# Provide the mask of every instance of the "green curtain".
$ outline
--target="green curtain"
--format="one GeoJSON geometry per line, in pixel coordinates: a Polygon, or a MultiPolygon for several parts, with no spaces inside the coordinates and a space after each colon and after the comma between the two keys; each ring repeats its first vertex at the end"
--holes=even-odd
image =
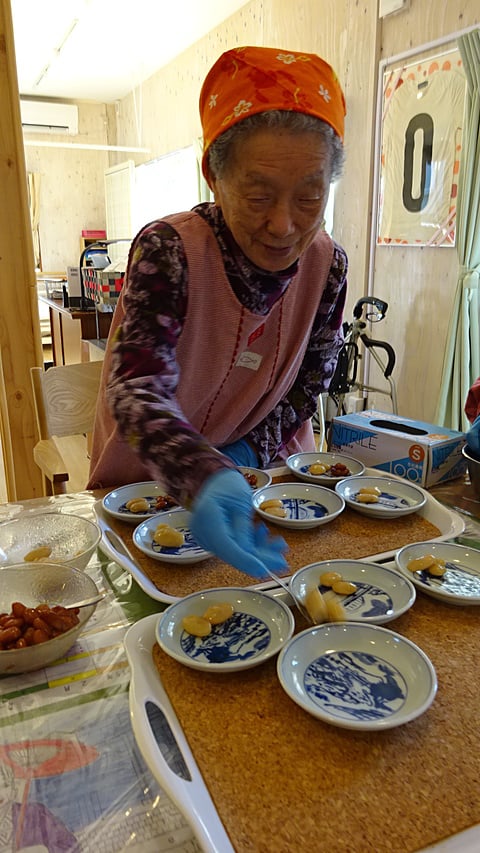
{"type": "Polygon", "coordinates": [[[467,81],[467,89],[458,192],[456,238],[459,267],[459,274],[452,313],[449,326],[439,399],[435,419],[436,423],[456,430],[467,431],[469,424],[464,412],[464,406],[468,390],[480,373],[479,295],[480,273],[480,28],[459,37],[458,42],[467,81]]]}

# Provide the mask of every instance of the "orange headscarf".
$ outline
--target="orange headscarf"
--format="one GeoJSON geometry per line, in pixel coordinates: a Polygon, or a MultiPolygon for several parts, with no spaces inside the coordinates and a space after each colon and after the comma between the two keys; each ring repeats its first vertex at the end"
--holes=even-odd
{"type": "Polygon", "coordinates": [[[342,141],[344,134],[345,98],[333,68],[317,55],[273,48],[247,46],[232,49],[223,53],[210,70],[202,86],[199,103],[204,142],[202,168],[205,174],[206,153],[214,140],[228,128],[250,115],[271,110],[289,110],[305,113],[322,119],[333,128],[342,141]]]}

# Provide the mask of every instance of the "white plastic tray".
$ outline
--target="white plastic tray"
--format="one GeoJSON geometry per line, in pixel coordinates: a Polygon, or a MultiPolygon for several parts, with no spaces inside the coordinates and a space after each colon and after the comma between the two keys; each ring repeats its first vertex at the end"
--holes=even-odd
{"type": "MultiPolygon", "coordinates": [[[[234,853],[234,849],[216,810],[171,703],[165,691],[152,657],[152,647],[155,641],[155,627],[160,614],[152,614],[139,621],[128,630],[125,637],[125,647],[132,674],[129,693],[131,722],[136,740],[143,757],[154,777],[176,805],[190,825],[204,853],[234,853]]],[[[434,844],[417,853],[477,853],[480,848],[480,826],[474,826],[469,829],[434,844]]]]}
{"type": "MultiPolygon", "coordinates": [[[[100,500],[93,506],[102,534],[100,545],[103,552],[111,559],[129,571],[144,592],[152,598],[166,604],[177,602],[179,598],[171,595],[157,588],[136,563],[134,554],[127,555],[116,549],[107,538],[106,531],[111,530],[109,517],[102,507],[100,500]]],[[[440,535],[430,541],[443,541],[457,537],[464,531],[465,525],[463,518],[457,513],[438,502],[428,491],[420,489],[427,497],[426,505],[417,513],[442,531],[440,535]]],[[[394,558],[395,550],[363,556],[362,559],[377,562],[385,562],[394,558]]],[[[271,582],[251,585],[254,589],[278,591],[282,598],[286,594],[271,582]]],[[[279,476],[291,475],[289,469],[285,467],[274,469],[268,469],[273,478],[279,476]]],[[[382,475],[382,473],[372,469],[366,469],[366,474],[382,475]]]]}
{"type": "Polygon", "coordinates": [[[234,849],[214,806],[175,713],[161,682],[152,657],[152,648],[155,642],[155,628],[160,614],[152,614],[135,623],[126,633],[124,643],[132,675],[129,691],[131,721],[137,743],[145,761],[153,775],[189,823],[201,846],[204,853],[234,853],[234,849]]]}

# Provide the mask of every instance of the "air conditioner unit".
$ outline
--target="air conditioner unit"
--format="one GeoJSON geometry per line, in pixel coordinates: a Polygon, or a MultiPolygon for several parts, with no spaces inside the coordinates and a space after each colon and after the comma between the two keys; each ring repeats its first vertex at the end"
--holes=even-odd
{"type": "Polygon", "coordinates": [[[21,122],[24,132],[39,133],[46,133],[78,135],[78,109],[76,105],[53,102],[26,100],[20,99],[21,122]]]}

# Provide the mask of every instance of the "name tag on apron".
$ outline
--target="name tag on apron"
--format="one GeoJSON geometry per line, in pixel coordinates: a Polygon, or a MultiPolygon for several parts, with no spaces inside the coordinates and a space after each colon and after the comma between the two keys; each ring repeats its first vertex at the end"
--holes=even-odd
{"type": "Polygon", "coordinates": [[[263,357],[259,354],[247,350],[242,352],[238,358],[236,364],[237,367],[243,367],[255,371],[259,368],[263,357]]]}

